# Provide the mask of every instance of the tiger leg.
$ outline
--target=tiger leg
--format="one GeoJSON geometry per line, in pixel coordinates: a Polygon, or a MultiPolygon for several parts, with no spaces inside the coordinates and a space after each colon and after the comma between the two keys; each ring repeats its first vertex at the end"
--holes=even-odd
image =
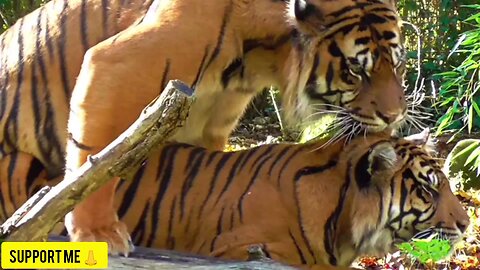
{"type": "Polygon", "coordinates": [[[204,147],[214,150],[222,150],[223,146],[220,148],[215,148],[211,145],[204,143],[203,138],[203,131],[210,116],[216,101],[220,98],[220,93],[213,92],[211,93],[195,93],[196,97],[195,101],[192,105],[189,110],[189,114],[185,122],[184,127],[180,129],[174,134],[170,140],[175,142],[186,143],[204,147]]]}
{"type": "Polygon", "coordinates": [[[242,88],[236,88],[232,89],[227,89],[218,96],[216,102],[213,106],[209,117],[203,130],[202,140],[205,145],[211,149],[218,149],[220,150],[224,148],[228,140],[229,136],[253,98],[256,94],[256,92],[247,90],[242,88]]]}
{"type": "Polygon", "coordinates": [[[38,159],[29,154],[22,152],[13,152],[3,157],[0,161],[0,188],[1,192],[0,197],[0,222],[4,222],[9,217],[32,195],[39,189],[47,184],[46,180],[46,173],[43,166],[38,159]]]}
{"type": "Polygon", "coordinates": [[[255,96],[256,92],[246,90],[242,88],[229,88],[208,97],[200,96],[196,99],[201,101],[201,106],[197,100],[198,106],[192,106],[186,124],[186,128],[179,131],[174,137],[174,141],[188,143],[214,150],[223,150],[228,140],[230,134],[237,124],[251,100],[255,96]]]}
{"type": "Polygon", "coordinates": [[[197,100],[190,109],[188,117],[185,124],[185,128],[180,130],[174,135],[172,139],[177,142],[182,142],[204,147],[213,150],[223,150],[230,134],[235,127],[251,100],[256,94],[256,92],[246,90],[242,88],[227,88],[215,93],[201,93],[197,96],[197,100]]]}
{"type": "MultiPolygon", "coordinates": [[[[189,85],[193,84],[205,57],[203,53],[218,41],[217,33],[222,28],[222,16],[213,16],[208,25],[217,31],[209,31],[203,35],[191,35],[191,33],[201,32],[205,26],[198,17],[196,20],[193,16],[204,18],[204,14],[216,13],[219,8],[223,11],[225,7],[212,5],[198,5],[199,10],[190,8],[187,4],[181,5],[167,23],[147,23],[129,28],[91,48],[85,55],[83,64],[73,91],[70,106],[71,110],[68,125],[70,137],[66,150],[66,172],[65,179],[71,179],[74,171],[84,163],[88,156],[96,153],[112,141],[134,121],[145,107],[160,93],[168,80],[173,78],[181,80],[189,85]],[[178,44],[190,44],[190,46],[178,46],[178,44]],[[195,14],[188,14],[193,10],[195,14]]],[[[65,224],[72,241],[105,241],[109,244],[111,253],[127,253],[132,249],[130,238],[125,225],[119,221],[113,202],[118,179],[117,177],[79,203],[66,217],[65,224]]],[[[228,49],[230,45],[224,42],[223,48],[228,49]]],[[[160,11],[169,13],[170,9],[160,9],[160,11]]],[[[159,14],[158,18],[165,18],[166,14],[159,14]]],[[[228,31],[225,36],[231,35],[228,31]]],[[[220,55],[216,61],[220,61],[220,55]]]]}
{"type": "MultiPolygon", "coordinates": [[[[70,104],[71,110],[68,125],[68,130],[71,135],[66,148],[66,166],[65,179],[73,178],[73,172],[83,164],[89,155],[96,154],[112,141],[132,123],[139,114],[144,106],[158,94],[158,87],[151,84],[135,81],[134,76],[127,75],[128,65],[132,64],[132,70],[141,70],[128,61],[129,57],[125,57],[122,65],[109,63],[108,53],[101,46],[87,52],[83,65],[73,92],[70,104]],[[133,98],[128,95],[122,86],[112,78],[131,78],[139,89],[133,98]],[[122,117],[118,117],[119,112],[123,113],[122,117]]],[[[116,177],[78,204],[65,218],[65,226],[72,241],[106,241],[109,245],[109,252],[113,254],[121,253],[128,254],[133,248],[127,228],[118,218],[114,205],[114,191],[119,179],[116,177]]]]}

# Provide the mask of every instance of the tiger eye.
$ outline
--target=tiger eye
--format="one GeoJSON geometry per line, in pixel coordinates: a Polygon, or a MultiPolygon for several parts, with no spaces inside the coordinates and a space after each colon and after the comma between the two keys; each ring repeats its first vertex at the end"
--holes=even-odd
{"type": "Polygon", "coordinates": [[[361,63],[355,58],[348,58],[347,61],[348,68],[350,72],[354,75],[361,75],[363,71],[363,67],[361,63]]]}

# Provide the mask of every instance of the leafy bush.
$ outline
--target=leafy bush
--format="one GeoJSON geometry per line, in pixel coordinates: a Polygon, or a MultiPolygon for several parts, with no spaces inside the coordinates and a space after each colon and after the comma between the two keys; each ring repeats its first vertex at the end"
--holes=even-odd
{"type": "Polygon", "coordinates": [[[399,250],[413,257],[422,263],[432,263],[437,262],[447,257],[450,252],[451,248],[449,241],[447,240],[431,239],[427,240],[413,239],[412,241],[403,243],[398,245],[399,250]]]}
{"type": "Polygon", "coordinates": [[[462,59],[460,64],[456,66],[450,71],[443,72],[438,74],[442,81],[439,100],[435,105],[444,114],[437,120],[437,134],[450,130],[462,131],[466,128],[469,133],[480,129],[480,96],[478,91],[480,87],[480,4],[467,6],[476,12],[465,20],[473,29],[462,34],[449,55],[460,55],[462,59]]]}
{"type": "MultiPolygon", "coordinates": [[[[468,17],[464,22],[472,28],[462,34],[449,55],[459,57],[463,60],[451,70],[437,74],[442,81],[439,98],[436,104],[436,108],[443,114],[437,119],[437,135],[449,131],[453,131],[455,135],[461,132],[469,132],[480,131],[480,16],[480,4],[465,6],[474,13],[468,17]]],[[[465,188],[480,188],[480,181],[479,177],[480,165],[480,144],[479,140],[468,139],[459,141],[448,156],[445,165],[445,169],[450,177],[461,180],[461,185],[465,188]]]]}
{"type": "Polygon", "coordinates": [[[0,33],[1,33],[16,22],[17,19],[27,14],[41,5],[49,1],[47,0],[0,0],[0,20],[1,24],[0,33]]]}
{"type": "Polygon", "coordinates": [[[445,171],[452,183],[456,185],[455,190],[467,190],[471,188],[480,189],[480,139],[465,139],[458,142],[446,158],[444,167],[445,171]]]}

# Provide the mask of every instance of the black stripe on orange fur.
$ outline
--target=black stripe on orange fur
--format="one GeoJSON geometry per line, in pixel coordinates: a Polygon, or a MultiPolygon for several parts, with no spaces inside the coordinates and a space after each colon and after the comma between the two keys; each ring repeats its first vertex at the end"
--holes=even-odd
{"type": "Polygon", "coordinates": [[[195,148],[191,150],[186,166],[189,167],[187,173],[185,180],[182,186],[182,190],[180,200],[180,209],[179,207],[180,215],[180,221],[182,221],[184,216],[185,208],[185,201],[188,194],[190,190],[194,183],[194,181],[199,174],[200,167],[204,159],[205,155],[205,149],[201,148],[195,148]]]}
{"type": "Polygon", "coordinates": [[[226,6],[225,9],[223,16],[222,23],[220,27],[220,29],[216,45],[210,58],[208,62],[207,61],[206,70],[210,65],[218,56],[221,50],[225,33],[225,31],[230,21],[231,15],[232,17],[233,6],[233,2],[234,1],[230,0],[226,6]]]}
{"type": "Polygon", "coordinates": [[[130,206],[134,204],[134,201],[133,201],[140,186],[142,178],[144,175],[146,165],[143,165],[138,169],[133,178],[127,182],[129,180],[122,180],[117,187],[117,191],[122,185],[127,185],[128,183],[128,187],[122,197],[117,199],[122,202],[118,208],[117,212],[119,217],[122,218],[128,211],[130,207],[130,206]]]}
{"type": "Polygon", "coordinates": [[[88,38],[88,18],[87,1],[89,0],[82,0],[81,3],[80,22],[80,31],[81,41],[85,52],[89,49],[88,38]]]}
{"type": "Polygon", "coordinates": [[[24,81],[25,71],[25,65],[23,59],[23,53],[24,48],[23,37],[23,26],[24,20],[22,17],[19,21],[18,30],[18,37],[17,41],[19,49],[18,52],[18,57],[19,61],[18,65],[17,84],[14,95],[13,102],[11,109],[6,121],[4,129],[5,143],[10,147],[14,147],[18,134],[18,119],[20,103],[20,92],[24,81]]]}
{"type": "Polygon", "coordinates": [[[294,244],[295,247],[300,258],[301,264],[305,264],[307,263],[304,256],[303,257],[303,253],[300,248],[291,231],[290,229],[289,231],[289,235],[294,244]]]}
{"type": "Polygon", "coordinates": [[[271,164],[268,171],[268,175],[271,176],[272,172],[276,166],[279,162],[284,156],[288,151],[289,149],[289,147],[284,147],[284,149],[276,156],[274,160],[271,164]]]}
{"type": "Polygon", "coordinates": [[[205,67],[205,62],[209,53],[210,49],[209,46],[206,46],[204,52],[202,59],[199,66],[198,71],[193,82],[191,86],[192,89],[195,90],[197,83],[202,79],[206,66],[205,67]]]}
{"type": "Polygon", "coordinates": [[[64,4],[60,16],[60,34],[57,46],[58,46],[58,55],[60,63],[60,70],[62,83],[65,95],[65,99],[67,104],[69,103],[70,95],[70,84],[68,76],[67,61],[68,61],[67,57],[66,46],[68,35],[67,25],[68,13],[68,0],[64,0],[64,4]]]}
{"type": "Polygon", "coordinates": [[[213,252],[215,248],[215,244],[217,239],[220,234],[221,236],[222,230],[222,222],[225,208],[223,206],[219,216],[218,221],[217,219],[216,232],[215,237],[212,239],[210,247],[210,252],[213,252]]]}
{"type": "Polygon", "coordinates": [[[257,166],[256,167],[252,176],[249,181],[247,186],[241,195],[238,202],[237,209],[238,207],[239,218],[241,223],[243,223],[243,201],[246,194],[247,194],[251,187],[254,183],[260,171],[263,167],[263,165],[274,155],[270,153],[274,145],[273,145],[269,147],[268,147],[266,151],[260,155],[262,159],[253,163],[257,166]]]}
{"type": "Polygon", "coordinates": [[[108,28],[108,14],[109,4],[109,0],[102,0],[101,4],[102,12],[102,25],[104,36],[104,38],[107,38],[108,28]]]}
{"type": "Polygon", "coordinates": [[[338,198],[337,205],[333,213],[329,217],[324,227],[324,245],[329,257],[329,263],[334,266],[337,265],[337,260],[334,253],[335,252],[335,248],[334,244],[336,239],[335,238],[337,231],[338,225],[337,225],[339,217],[343,208],[345,200],[346,193],[349,188],[351,181],[351,171],[352,165],[351,161],[348,161],[345,174],[347,176],[345,182],[342,186],[340,190],[338,198]]]}
{"type": "Polygon", "coordinates": [[[142,213],[139,220],[138,221],[137,225],[133,228],[131,235],[132,241],[135,243],[142,243],[146,233],[146,219],[145,221],[147,214],[151,211],[150,208],[150,201],[147,201],[146,205],[145,206],[142,211],[142,213]]]}
{"type": "MultiPolygon", "coordinates": [[[[160,180],[160,184],[159,191],[153,205],[153,209],[160,209],[162,202],[171,182],[176,152],[183,148],[187,148],[189,146],[182,144],[178,144],[176,145],[169,145],[164,148],[160,156],[160,164],[158,172],[158,177],[156,181],[160,180]]],[[[156,232],[155,228],[159,225],[159,211],[154,211],[152,215],[151,224],[152,231],[148,237],[146,246],[151,246],[156,237],[155,232],[156,232]]]]}
{"type": "MultiPolygon", "coordinates": [[[[175,238],[172,234],[172,229],[174,221],[173,222],[174,218],[177,201],[177,197],[175,196],[171,204],[170,212],[168,221],[167,234],[167,238],[166,245],[168,249],[174,249],[175,247],[175,238]]],[[[155,229],[152,229],[152,231],[155,231],[155,229]]]]}
{"type": "Polygon", "coordinates": [[[240,58],[236,58],[231,62],[229,66],[226,67],[222,73],[221,78],[222,85],[225,89],[227,87],[230,80],[233,77],[237,74],[242,73],[243,65],[243,60],[240,58]]]}
{"type": "Polygon", "coordinates": [[[218,178],[220,173],[224,168],[229,159],[233,156],[234,152],[230,152],[226,153],[222,153],[222,157],[216,162],[215,167],[214,173],[212,178],[210,181],[208,193],[207,192],[206,196],[200,205],[200,210],[197,217],[199,220],[203,212],[203,211],[207,202],[211,197],[210,195],[212,194],[214,188],[217,183],[216,182],[218,178]]]}

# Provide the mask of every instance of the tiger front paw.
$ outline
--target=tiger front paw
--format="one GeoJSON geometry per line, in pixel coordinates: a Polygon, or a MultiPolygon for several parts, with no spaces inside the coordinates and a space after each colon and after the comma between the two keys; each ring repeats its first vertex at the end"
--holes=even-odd
{"type": "Polygon", "coordinates": [[[97,228],[73,227],[69,234],[71,242],[107,242],[109,254],[114,255],[122,254],[127,257],[129,253],[134,251],[134,246],[125,224],[119,221],[113,223],[109,226],[97,228]]]}

